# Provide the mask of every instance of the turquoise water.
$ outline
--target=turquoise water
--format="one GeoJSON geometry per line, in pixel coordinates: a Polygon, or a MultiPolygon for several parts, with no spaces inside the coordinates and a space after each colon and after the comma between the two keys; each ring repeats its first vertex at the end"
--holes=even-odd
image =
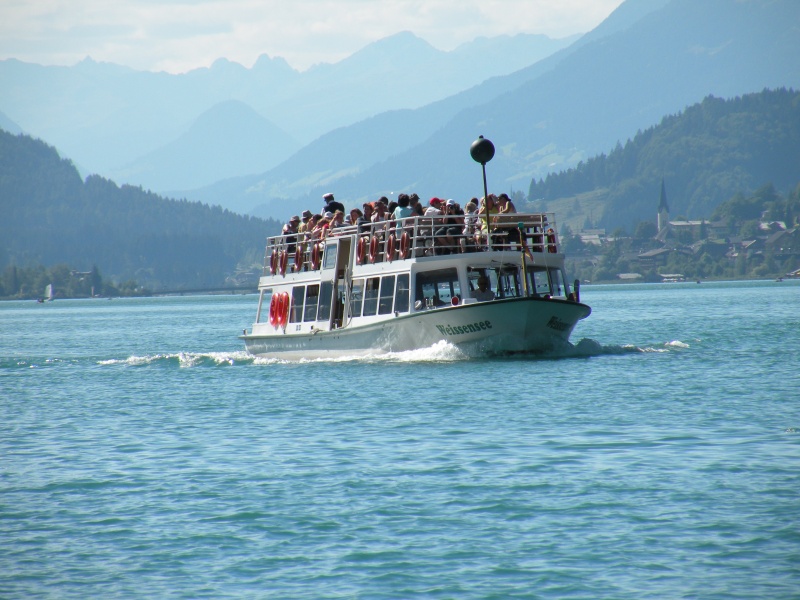
{"type": "Polygon", "coordinates": [[[372,359],[287,363],[249,358],[235,336],[253,320],[257,296],[241,296],[0,303],[0,597],[7,598],[555,598],[799,598],[800,582],[800,281],[583,287],[582,296],[595,312],[577,327],[570,356],[464,360],[449,346],[372,359]]]}

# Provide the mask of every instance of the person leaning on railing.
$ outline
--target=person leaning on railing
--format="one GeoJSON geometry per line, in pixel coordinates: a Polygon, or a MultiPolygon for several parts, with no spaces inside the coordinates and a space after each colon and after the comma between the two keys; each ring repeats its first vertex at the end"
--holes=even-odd
{"type": "Polygon", "coordinates": [[[498,213],[498,207],[496,203],[496,196],[490,194],[489,196],[482,199],[478,213],[478,221],[475,234],[475,242],[478,247],[482,247],[489,242],[488,238],[489,232],[487,229],[487,216],[489,223],[489,229],[494,230],[494,219],[498,213]]]}
{"type": "Polygon", "coordinates": [[[478,218],[478,202],[477,198],[473,198],[465,205],[463,221],[464,225],[459,243],[462,252],[470,251],[474,251],[474,245],[473,243],[476,231],[479,227],[478,218]]]}
{"type": "Polygon", "coordinates": [[[520,233],[517,224],[517,217],[508,215],[516,215],[516,208],[506,193],[501,193],[497,198],[496,202],[498,209],[498,216],[494,218],[497,225],[496,229],[499,243],[511,245],[511,243],[520,244],[520,233]]]}

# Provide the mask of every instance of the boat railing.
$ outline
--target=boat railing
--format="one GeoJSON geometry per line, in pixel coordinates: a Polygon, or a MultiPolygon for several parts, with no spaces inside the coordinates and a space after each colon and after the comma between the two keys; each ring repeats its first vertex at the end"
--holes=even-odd
{"type": "Polygon", "coordinates": [[[337,227],[320,231],[297,233],[267,237],[263,275],[283,275],[292,272],[319,270],[326,240],[349,236],[354,240],[357,265],[424,257],[497,250],[523,251],[531,255],[538,253],[557,253],[559,249],[554,213],[515,213],[490,216],[488,226],[484,215],[443,215],[410,217],[400,220],[390,220],[337,227]]]}

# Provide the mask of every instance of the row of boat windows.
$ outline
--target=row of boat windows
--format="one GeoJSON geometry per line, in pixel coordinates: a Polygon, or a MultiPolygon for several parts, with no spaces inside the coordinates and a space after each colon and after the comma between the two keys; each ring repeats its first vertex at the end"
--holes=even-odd
{"type": "MultiPolygon", "coordinates": [[[[348,296],[344,280],[339,280],[334,291],[334,283],[329,281],[318,284],[299,285],[292,288],[288,322],[295,323],[333,320],[334,326],[341,327],[345,318],[362,317],[410,312],[411,307],[410,280],[409,273],[354,279],[348,296]],[[346,316],[344,310],[346,303],[349,307],[346,316]]],[[[467,289],[462,291],[456,268],[442,269],[416,273],[413,308],[420,310],[453,304],[473,296],[478,287],[478,277],[486,276],[490,282],[489,286],[497,299],[519,297],[524,295],[519,269],[515,266],[503,266],[496,268],[468,268],[467,289]]],[[[558,296],[562,294],[563,284],[560,270],[531,269],[528,273],[528,287],[539,295],[549,294],[558,296]]],[[[261,321],[267,321],[267,311],[262,311],[261,321]]]]}

